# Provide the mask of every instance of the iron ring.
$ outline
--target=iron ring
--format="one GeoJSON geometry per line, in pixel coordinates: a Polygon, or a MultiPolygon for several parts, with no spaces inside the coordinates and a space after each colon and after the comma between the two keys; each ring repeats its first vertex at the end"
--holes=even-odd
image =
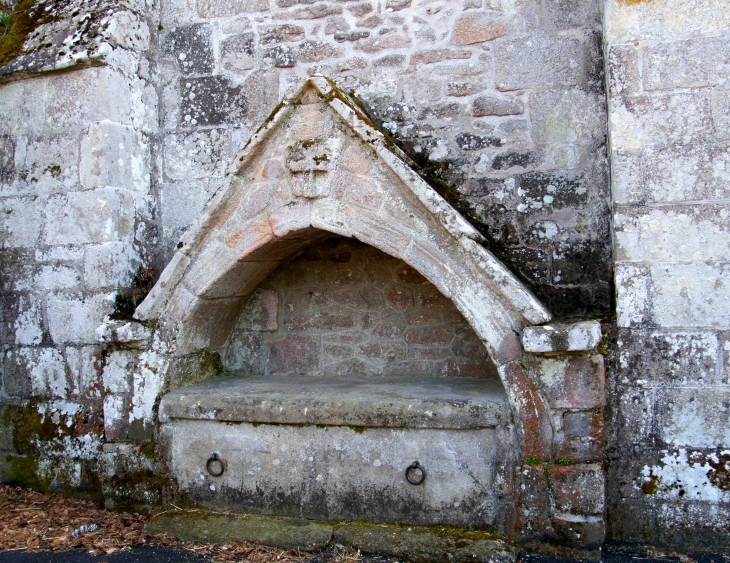
{"type": "Polygon", "coordinates": [[[405,471],[405,476],[408,482],[413,485],[421,485],[424,481],[426,477],[426,473],[422,466],[420,465],[418,461],[414,461],[405,471]],[[413,478],[413,474],[416,472],[420,472],[420,476],[413,478]]]}
{"type": "Polygon", "coordinates": [[[218,477],[222,476],[225,470],[225,466],[223,460],[219,457],[217,453],[213,453],[206,463],[206,468],[209,474],[214,477],[218,477]],[[220,466],[220,470],[215,470],[211,468],[217,462],[220,466]]]}

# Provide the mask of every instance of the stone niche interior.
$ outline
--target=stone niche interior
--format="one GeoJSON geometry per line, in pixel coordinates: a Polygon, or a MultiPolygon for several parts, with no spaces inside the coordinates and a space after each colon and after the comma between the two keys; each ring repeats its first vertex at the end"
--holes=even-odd
{"type": "Polygon", "coordinates": [[[249,298],[226,344],[219,352],[227,370],[275,375],[296,374],[341,376],[498,377],[497,371],[481,341],[451,301],[421,275],[407,264],[355,239],[336,236],[309,247],[271,274],[249,298]]]}
{"type": "MultiPolygon", "coordinates": [[[[517,449],[507,397],[495,367],[479,338],[450,300],[408,264],[353,238],[334,236],[306,248],[269,275],[247,300],[226,344],[219,351],[230,376],[181,389],[165,396],[161,409],[173,437],[172,461],[178,482],[190,498],[212,508],[324,519],[357,519],[504,528],[514,509],[509,490],[517,449]],[[427,477],[416,486],[406,479],[406,469],[417,461],[427,477]],[[225,464],[224,474],[216,477],[207,470],[206,462],[215,453],[225,464]]],[[[414,469],[408,475],[417,482],[422,474],[414,469]]]]}

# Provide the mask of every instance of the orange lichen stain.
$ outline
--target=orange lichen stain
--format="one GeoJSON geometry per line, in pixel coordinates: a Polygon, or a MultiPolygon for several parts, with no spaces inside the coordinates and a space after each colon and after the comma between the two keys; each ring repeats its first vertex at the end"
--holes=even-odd
{"type": "Polygon", "coordinates": [[[653,1],[651,0],[618,0],[619,3],[626,5],[636,5],[644,3],[649,3],[653,1]]]}

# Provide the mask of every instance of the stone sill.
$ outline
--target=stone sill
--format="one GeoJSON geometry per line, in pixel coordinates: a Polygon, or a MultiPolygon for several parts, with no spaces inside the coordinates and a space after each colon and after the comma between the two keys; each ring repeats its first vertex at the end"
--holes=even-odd
{"type": "Polygon", "coordinates": [[[159,420],[164,423],[171,419],[213,420],[225,422],[400,428],[467,429],[494,427],[511,423],[511,415],[506,393],[499,378],[471,379],[421,377],[388,377],[272,376],[237,375],[212,380],[171,392],[164,396],[159,406],[159,420]]]}

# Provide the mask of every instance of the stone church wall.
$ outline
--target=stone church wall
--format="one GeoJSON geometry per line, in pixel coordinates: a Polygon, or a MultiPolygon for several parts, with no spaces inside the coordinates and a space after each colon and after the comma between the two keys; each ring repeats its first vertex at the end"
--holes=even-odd
{"type": "MultiPolygon", "coordinates": [[[[433,185],[489,239],[489,247],[517,273],[558,318],[602,318],[610,354],[606,442],[610,452],[607,492],[609,540],[721,549],[728,544],[730,437],[727,193],[730,10],[720,0],[587,0],[472,0],[416,1],[177,0],[114,2],[96,1],[90,27],[68,17],[44,24],[49,32],[72,21],[59,37],[82,37],[71,48],[35,41],[31,55],[0,71],[0,328],[3,422],[0,438],[0,478],[107,500],[108,505],[144,506],[161,502],[150,433],[140,432],[134,416],[154,409],[154,356],[116,349],[96,328],[109,319],[127,319],[172,254],[179,237],[223,180],[226,167],[296,78],[322,72],[363,101],[371,118],[391,134],[433,185]]],[[[114,335],[145,347],[145,335],[127,334],[122,323],[114,335]]],[[[69,16],[75,8],[70,0],[59,3],[69,16]]]]}
{"type": "Polygon", "coordinates": [[[635,5],[607,2],[605,15],[608,52],[610,142],[611,146],[617,322],[617,354],[609,382],[612,405],[608,435],[610,466],[608,481],[609,535],[619,540],[721,549],[728,547],[727,523],[730,518],[730,384],[728,332],[730,317],[728,206],[730,179],[727,169],[729,150],[730,7],[722,2],[683,3],[669,0],[635,5]]]}

